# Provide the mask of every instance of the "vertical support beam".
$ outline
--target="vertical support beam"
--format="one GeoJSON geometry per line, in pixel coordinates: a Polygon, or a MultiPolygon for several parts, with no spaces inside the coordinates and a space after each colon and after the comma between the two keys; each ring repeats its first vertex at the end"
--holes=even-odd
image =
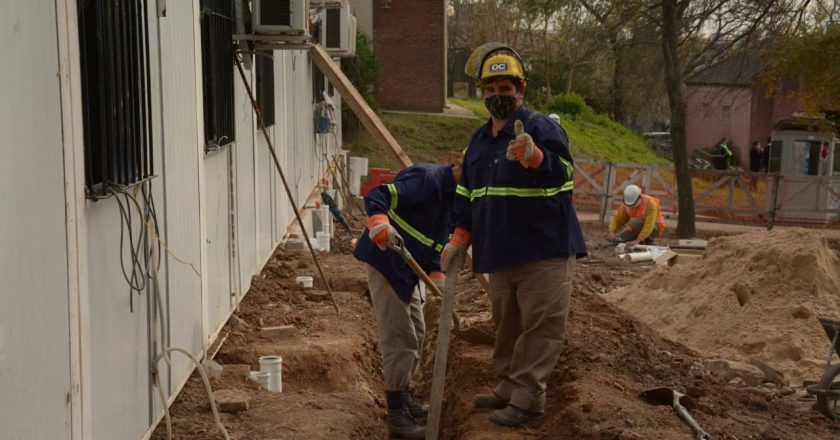
{"type": "Polygon", "coordinates": [[[84,212],[84,149],[80,71],[81,73],[76,2],[71,0],[55,0],[59,61],[59,82],[61,93],[61,107],[63,140],[64,172],[68,294],[70,373],[71,388],[68,392],[67,399],[70,406],[70,439],[79,440],[92,438],[92,418],[90,401],[91,391],[89,335],[89,294],[86,264],[86,226],[84,212]]]}
{"type": "MultiPolygon", "coordinates": [[[[200,258],[200,274],[208,274],[207,227],[207,216],[203,211],[207,208],[206,174],[204,146],[206,141],[204,131],[202,58],[201,41],[200,5],[199,0],[192,0],[194,46],[195,68],[195,83],[196,109],[200,109],[196,113],[196,124],[198,144],[194,146],[198,171],[199,211],[200,258]]],[[[209,314],[208,303],[209,288],[207,276],[201,276],[201,328],[202,350],[205,356],[209,346],[206,341],[211,331],[208,315],[209,314]]]]}
{"type": "Polygon", "coordinates": [[[771,197],[770,220],[767,229],[770,230],[775,226],[776,215],[777,211],[777,204],[780,185],[780,176],[777,172],[773,177],[772,193],[771,197]]]}
{"type": "Polygon", "coordinates": [[[736,180],[740,178],[739,176],[729,176],[728,193],[728,198],[727,209],[733,209],[735,186],[736,180]]]}
{"type": "Polygon", "coordinates": [[[606,168],[604,186],[604,193],[601,204],[601,211],[599,221],[602,225],[605,223],[607,214],[611,206],[610,199],[611,201],[611,194],[615,179],[615,172],[613,163],[607,162],[605,166],[606,168]]]}

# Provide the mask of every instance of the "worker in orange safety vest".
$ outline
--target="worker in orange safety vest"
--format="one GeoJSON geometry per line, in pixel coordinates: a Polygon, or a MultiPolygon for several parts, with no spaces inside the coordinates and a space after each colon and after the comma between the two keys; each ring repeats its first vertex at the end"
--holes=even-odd
{"type": "Polygon", "coordinates": [[[660,202],[657,198],[643,194],[640,188],[635,185],[628,185],[624,191],[622,204],[613,215],[609,225],[610,239],[626,243],[631,246],[641,243],[648,245],[652,245],[655,238],[666,229],[664,219],[661,213],[660,202]]]}

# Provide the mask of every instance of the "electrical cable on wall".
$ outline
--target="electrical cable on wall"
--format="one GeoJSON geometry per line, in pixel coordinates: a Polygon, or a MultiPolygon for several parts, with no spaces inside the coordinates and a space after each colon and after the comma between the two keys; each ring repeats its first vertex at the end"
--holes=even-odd
{"type": "MultiPolygon", "coordinates": [[[[148,257],[143,250],[143,244],[151,237],[156,243],[158,256],[163,249],[177,262],[189,266],[200,280],[201,275],[194,263],[188,262],[174,254],[165,241],[161,238],[155,200],[151,187],[153,181],[147,180],[137,185],[129,193],[129,188],[109,182],[104,184],[109,197],[114,196],[120,215],[120,265],[123,276],[129,287],[129,298],[130,312],[133,312],[133,296],[135,292],[139,295],[148,287],[147,281],[149,278],[148,257]],[[138,232],[135,227],[135,220],[132,214],[132,207],[141,222],[138,232]],[[128,252],[129,261],[125,260],[128,252]],[[126,252],[126,243],[128,243],[128,251],[126,252]]],[[[160,268],[161,260],[157,259],[155,270],[160,268]]]]}
{"type": "MultiPolygon", "coordinates": [[[[120,213],[120,243],[119,248],[120,264],[123,276],[129,287],[129,298],[130,312],[133,312],[133,293],[141,294],[146,288],[149,277],[147,256],[142,247],[148,237],[148,228],[140,227],[135,241],[135,228],[131,209],[133,205],[137,210],[142,223],[146,224],[151,220],[154,231],[158,231],[156,216],[152,216],[150,206],[151,200],[147,196],[144,188],[144,202],[146,209],[145,214],[136,197],[127,191],[127,188],[106,181],[106,191],[113,195],[120,213]],[[130,261],[126,263],[125,256],[126,240],[128,244],[128,252],[130,261]]],[[[140,186],[150,185],[150,181],[141,182],[140,186]]]]}

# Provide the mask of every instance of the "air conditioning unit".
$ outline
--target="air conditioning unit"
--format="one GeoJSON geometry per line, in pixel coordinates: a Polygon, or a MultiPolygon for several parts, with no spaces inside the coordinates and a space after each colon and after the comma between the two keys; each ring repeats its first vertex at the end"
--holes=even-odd
{"type": "Polygon", "coordinates": [[[355,55],[356,30],[357,25],[356,18],[350,13],[350,4],[346,1],[342,1],[340,9],[326,9],[322,11],[323,17],[323,22],[321,28],[321,44],[329,55],[339,57],[349,57],[355,55]]]}
{"type": "Polygon", "coordinates": [[[309,0],[252,0],[253,12],[253,29],[255,34],[285,34],[304,35],[308,34],[309,0]]]}

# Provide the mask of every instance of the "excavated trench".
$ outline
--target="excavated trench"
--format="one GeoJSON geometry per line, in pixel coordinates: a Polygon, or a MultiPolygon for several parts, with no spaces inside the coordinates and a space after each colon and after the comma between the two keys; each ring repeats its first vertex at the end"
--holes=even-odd
{"type": "MultiPolygon", "coordinates": [[[[608,248],[591,245],[592,257],[578,263],[565,350],[548,382],[546,415],[525,429],[509,429],[492,424],[487,411],[473,409],[472,395],[490,390],[497,381],[491,367],[492,347],[470,344],[453,336],[448,364],[441,439],[499,440],[531,438],[604,440],[609,439],[692,439],[691,432],[668,407],[651,406],[637,397],[643,389],[668,385],[699,399],[694,418],[716,439],[835,439],[840,430],[810,408],[811,402],[798,402],[794,397],[755,388],[745,389],[714,381],[696,366],[703,360],[686,347],[665,339],[600,297],[603,293],[634,282],[647,270],[616,261],[608,248]]],[[[226,366],[222,377],[213,379],[213,389],[243,390],[251,400],[249,410],[221,416],[232,439],[387,439],[381,365],[377,336],[361,264],[351,256],[348,235],[332,242],[333,253],[320,255],[341,312],[337,315],[316,276],[315,290],[304,290],[293,283],[297,275],[318,275],[307,251],[278,251],[252,283],[252,287],[240,307],[219,335],[225,340],[215,359],[226,366]],[[283,356],[283,393],[270,393],[244,377],[247,371],[258,369],[260,355],[283,356]],[[261,338],[260,327],[292,325],[298,330],[292,337],[261,338]]],[[[219,438],[201,382],[194,374],[172,407],[174,439],[219,438]]],[[[475,280],[462,273],[456,303],[464,327],[475,326],[492,333],[488,299],[475,280]]],[[[427,337],[425,360],[414,383],[420,396],[428,399],[432,367],[431,343],[436,339],[438,302],[431,300],[426,305],[427,337]]],[[[605,238],[600,225],[584,225],[590,242],[605,238]]],[[[152,438],[166,439],[162,423],[152,438]]]]}

